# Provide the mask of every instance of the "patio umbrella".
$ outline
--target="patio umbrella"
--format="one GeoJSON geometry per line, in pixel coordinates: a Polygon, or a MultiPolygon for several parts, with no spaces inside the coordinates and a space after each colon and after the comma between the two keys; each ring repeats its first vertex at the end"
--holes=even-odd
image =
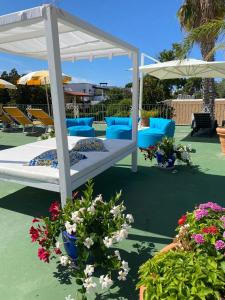
{"type": "MultiPolygon", "coordinates": [[[[208,62],[206,61],[194,59],[185,59],[183,60],[175,60],[171,61],[163,62],[147,65],[142,65],[139,69],[142,74],[148,74],[158,78],[162,80],[165,79],[188,78],[225,78],[225,62],[221,61],[208,62]]],[[[139,105],[140,111],[142,108],[143,93],[140,93],[139,105]]],[[[143,86],[139,86],[141,91],[143,90],[143,86]]],[[[139,84],[143,85],[143,81],[139,84]]]]}
{"type": "Polygon", "coordinates": [[[202,60],[192,59],[187,59],[183,60],[177,60],[169,61],[161,63],[162,62],[143,66],[140,67],[140,71],[144,74],[149,74],[160,79],[169,79],[193,77],[196,78],[225,78],[225,62],[221,61],[207,62],[202,60]]]}
{"type": "MultiPolygon", "coordinates": [[[[41,86],[41,85],[45,86],[46,96],[47,103],[48,107],[48,112],[50,115],[50,107],[48,94],[47,85],[51,84],[50,83],[49,71],[47,70],[41,70],[39,71],[31,72],[21,77],[17,82],[17,84],[33,86],[41,86]]],[[[62,77],[63,83],[67,83],[71,81],[72,79],[71,77],[63,73],[62,72],[62,77]]]]}
{"type": "Polygon", "coordinates": [[[11,83],[6,81],[2,79],[0,79],[0,88],[3,89],[17,89],[15,85],[11,84],[11,83]]]}

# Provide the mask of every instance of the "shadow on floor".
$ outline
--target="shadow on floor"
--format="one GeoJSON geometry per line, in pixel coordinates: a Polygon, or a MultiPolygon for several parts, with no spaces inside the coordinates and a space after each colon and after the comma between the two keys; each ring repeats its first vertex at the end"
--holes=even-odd
{"type": "Polygon", "coordinates": [[[189,142],[193,142],[193,143],[197,142],[204,143],[219,143],[219,139],[217,135],[215,133],[214,135],[210,137],[208,134],[209,133],[199,131],[199,132],[194,134],[192,137],[190,132],[188,135],[181,139],[181,141],[189,142]]]}
{"type": "MultiPolygon", "coordinates": [[[[138,173],[132,173],[130,168],[118,167],[118,166],[110,169],[95,178],[95,185],[94,190],[96,195],[102,193],[105,199],[109,199],[114,193],[122,190],[122,198],[124,201],[128,212],[134,214],[135,224],[134,228],[170,237],[174,235],[174,230],[177,224],[177,219],[188,210],[192,210],[194,206],[202,202],[213,201],[220,203],[221,205],[225,205],[224,177],[210,174],[205,174],[199,167],[192,168],[181,166],[176,167],[177,172],[173,173],[172,171],[162,170],[155,167],[139,166],[138,173]]],[[[37,217],[48,215],[48,210],[51,202],[60,198],[57,193],[27,187],[0,199],[0,207],[2,208],[37,217]]],[[[85,188],[83,186],[77,190],[81,191],[85,188]]]]}
{"type": "Polygon", "coordinates": [[[106,133],[105,130],[95,130],[95,136],[98,137],[104,137],[106,133]]]}
{"type": "Polygon", "coordinates": [[[5,150],[10,148],[14,148],[16,146],[6,145],[0,145],[0,151],[5,150]]]}

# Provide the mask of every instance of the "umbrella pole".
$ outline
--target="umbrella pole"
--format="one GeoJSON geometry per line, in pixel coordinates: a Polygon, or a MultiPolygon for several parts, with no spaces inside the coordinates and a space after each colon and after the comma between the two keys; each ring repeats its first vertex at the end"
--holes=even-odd
{"type": "Polygon", "coordinates": [[[48,114],[51,116],[50,106],[48,94],[47,84],[45,84],[46,100],[47,100],[48,110],[48,114]]]}

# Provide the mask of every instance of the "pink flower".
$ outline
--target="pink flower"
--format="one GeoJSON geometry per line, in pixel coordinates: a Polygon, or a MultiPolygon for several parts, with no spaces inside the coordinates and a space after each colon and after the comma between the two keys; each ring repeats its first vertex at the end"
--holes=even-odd
{"type": "Polygon", "coordinates": [[[202,234],[193,234],[192,237],[195,241],[197,244],[203,244],[205,242],[204,238],[202,234]]]}
{"type": "Polygon", "coordinates": [[[217,240],[215,244],[215,246],[216,250],[220,250],[225,249],[225,242],[221,240],[217,240]]]}
{"type": "Polygon", "coordinates": [[[224,230],[223,237],[224,239],[225,237],[225,232],[224,230]]]}
{"type": "Polygon", "coordinates": [[[225,216],[222,216],[220,219],[223,223],[224,229],[225,227],[225,216]]]}
{"type": "Polygon", "coordinates": [[[196,220],[199,220],[204,217],[208,215],[208,210],[204,209],[197,209],[195,212],[195,216],[196,220]]]}
{"type": "Polygon", "coordinates": [[[38,251],[38,257],[45,262],[49,263],[49,259],[50,253],[46,250],[43,248],[39,248],[38,251]]]}
{"type": "Polygon", "coordinates": [[[60,206],[58,202],[56,201],[52,203],[49,209],[50,214],[51,212],[51,217],[53,221],[57,219],[60,213],[60,206]]]}
{"type": "Polygon", "coordinates": [[[208,203],[201,204],[199,205],[199,209],[205,209],[209,208],[214,211],[222,211],[225,209],[216,203],[212,202],[206,202],[208,203]]]}
{"type": "Polygon", "coordinates": [[[37,241],[39,238],[40,237],[39,232],[37,229],[32,226],[30,229],[29,233],[30,233],[32,241],[33,242],[37,241]]]}

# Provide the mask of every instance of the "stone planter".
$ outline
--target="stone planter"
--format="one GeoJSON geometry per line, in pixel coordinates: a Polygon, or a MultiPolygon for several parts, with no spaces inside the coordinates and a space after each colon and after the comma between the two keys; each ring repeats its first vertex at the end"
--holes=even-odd
{"type": "MultiPolygon", "coordinates": [[[[172,243],[166,246],[159,252],[164,253],[165,253],[175,248],[176,248],[177,244],[176,243],[172,243]]],[[[144,300],[144,292],[146,288],[143,286],[141,286],[139,292],[139,298],[140,300],[144,300]]]]}
{"type": "Polygon", "coordinates": [[[217,128],[216,130],[220,140],[222,153],[225,155],[225,127],[217,127],[217,128]]]}

